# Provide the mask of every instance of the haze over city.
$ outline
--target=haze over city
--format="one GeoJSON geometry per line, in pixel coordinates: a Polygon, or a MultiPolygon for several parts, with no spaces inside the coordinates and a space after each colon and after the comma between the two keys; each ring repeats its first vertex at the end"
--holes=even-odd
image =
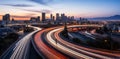
{"type": "Polygon", "coordinates": [[[0,3],[0,19],[2,19],[2,16],[5,14],[9,13],[11,16],[11,18],[14,18],[16,20],[29,20],[31,16],[32,17],[41,16],[41,13],[44,12],[47,14],[47,18],[51,18],[49,16],[49,14],[53,13],[51,14],[55,15],[57,13],[64,13],[69,16],[75,16],[75,18],[84,17],[86,18],[101,17],[116,15],[119,15],[120,13],[120,7],[119,9],[120,3],[119,4],[120,0],[1,0],[0,3]]]}

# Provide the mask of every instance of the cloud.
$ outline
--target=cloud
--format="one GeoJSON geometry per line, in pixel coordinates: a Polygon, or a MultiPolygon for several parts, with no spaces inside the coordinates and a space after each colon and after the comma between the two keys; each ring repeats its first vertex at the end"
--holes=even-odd
{"type": "Polygon", "coordinates": [[[46,5],[54,0],[29,0],[40,4],[46,5]]]}
{"type": "MultiPolygon", "coordinates": [[[[12,18],[29,18],[33,16],[27,15],[23,16],[15,15],[11,15],[12,18]]],[[[0,15],[1,18],[3,15],[0,15]]]]}
{"type": "Polygon", "coordinates": [[[48,13],[52,13],[51,12],[50,10],[42,10],[42,12],[48,13]]]}
{"type": "Polygon", "coordinates": [[[35,13],[25,13],[21,16],[17,15],[11,15],[11,17],[20,18],[27,18],[32,17],[36,15],[35,13]]]}
{"type": "Polygon", "coordinates": [[[25,4],[0,4],[3,5],[9,6],[20,7],[33,7],[33,5],[25,4]]]}
{"type": "Polygon", "coordinates": [[[51,13],[51,11],[49,10],[44,10],[46,9],[40,10],[31,10],[23,9],[21,10],[27,11],[39,13],[45,12],[46,13],[51,13]]]}
{"type": "Polygon", "coordinates": [[[21,16],[13,15],[10,17],[17,18],[30,18],[32,16],[21,16]]]}

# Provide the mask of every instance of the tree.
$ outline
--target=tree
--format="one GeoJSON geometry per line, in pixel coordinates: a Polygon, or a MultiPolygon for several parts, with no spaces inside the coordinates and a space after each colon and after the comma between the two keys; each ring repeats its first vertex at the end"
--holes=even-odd
{"type": "Polygon", "coordinates": [[[67,25],[65,21],[64,26],[64,30],[62,31],[63,37],[64,35],[67,39],[68,38],[68,34],[67,25]]]}

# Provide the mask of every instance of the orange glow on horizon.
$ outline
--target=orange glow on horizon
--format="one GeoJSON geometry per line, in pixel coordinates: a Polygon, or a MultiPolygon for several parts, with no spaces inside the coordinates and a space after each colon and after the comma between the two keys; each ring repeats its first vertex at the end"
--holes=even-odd
{"type": "MultiPolygon", "coordinates": [[[[11,17],[11,19],[14,18],[14,20],[30,20],[30,17],[22,17],[24,18],[20,17],[11,17]]],[[[2,15],[0,15],[0,20],[2,20],[2,15]]]]}
{"type": "MultiPolygon", "coordinates": [[[[17,16],[17,17],[11,16],[11,19],[14,18],[14,20],[30,20],[30,17],[37,17],[37,15],[36,16],[23,16],[21,17],[21,16],[17,16]]],[[[85,15],[82,14],[80,15],[79,13],[77,16],[76,14],[65,14],[66,16],[74,16],[75,18],[79,18],[79,17],[87,17],[85,15]]],[[[46,14],[46,19],[49,19],[50,18],[50,14],[46,14]]],[[[0,20],[2,20],[2,15],[0,15],[0,20]]],[[[53,16],[55,16],[56,17],[56,13],[53,13],[53,16]]],[[[42,16],[41,15],[38,15],[38,16],[40,16],[40,19],[42,19],[42,16]]],[[[59,14],[61,16],[61,14],[59,14]]],[[[16,16],[16,15],[15,15],[16,16]]]]}
{"type": "Polygon", "coordinates": [[[30,18],[14,18],[14,20],[30,20],[30,18]]]}

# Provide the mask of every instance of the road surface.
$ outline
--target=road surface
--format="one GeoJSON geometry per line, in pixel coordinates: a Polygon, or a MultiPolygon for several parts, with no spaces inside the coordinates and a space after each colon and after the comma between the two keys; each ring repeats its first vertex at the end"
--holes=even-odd
{"type": "Polygon", "coordinates": [[[35,30],[36,28],[36,30],[28,34],[19,40],[18,42],[11,46],[11,48],[6,52],[2,55],[0,59],[26,59],[30,56],[26,55],[28,54],[30,42],[32,35],[42,29],[37,27],[32,26],[28,26],[34,28],[35,30]]]}
{"type": "Polygon", "coordinates": [[[59,37],[58,33],[56,34],[54,34],[56,32],[62,30],[62,28],[58,28],[58,29],[53,30],[47,33],[49,34],[46,35],[47,39],[47,42],[49,42],[49,44],[53,46],[55,48],[62,52],[75,58],[79,58],[92,59],[96,58],[105,59],[109,59],[120,58],[120,54],[114,54],[106,52],[104,52],[96,50],[83,47],[79,46],[76,45],[63,40],[63,39],[59,37]],[[55,36],[55,38],[52,36],[53,34],[55,36]],[[57,40],[57,45],[56,42],[56,38],[57,40]]]}
{"type": "Polygon", "coordinates": [[[67,58],[69,57],[65,56],[51,47],[48,45],[43,41],[45,38],[43,35],[43,33],[47,31],[53,29],[51,28],[47,29],[41,31],[36,34],[35,35],[34,40],[36,47],[38,51],[38,53],[42,53],[42,55],[43,55],[45,59],[69,59],[67,58]]]}

